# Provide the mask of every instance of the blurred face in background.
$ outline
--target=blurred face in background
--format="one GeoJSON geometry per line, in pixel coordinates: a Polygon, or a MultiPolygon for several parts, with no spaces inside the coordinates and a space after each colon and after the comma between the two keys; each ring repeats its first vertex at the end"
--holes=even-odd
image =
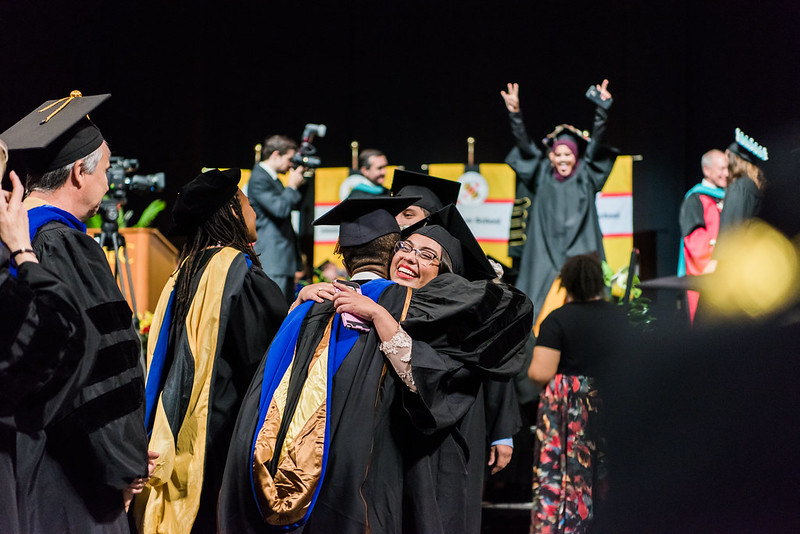
{"type": "Polygon", "coordinates": [[[386,156],[381,155],[377,156],[372,156],[369,160],[369,166],[360,168],[361,174],[373,183],[377,185],[381,185],[384,183],[388,161],[386,156]]]}
{"type": "Polygon", "coordinates": [[[564,145],[558,145],[555,149],[550,152],[549,157],[552,165],[560,176],[565,177],[570,176],[577,161],[576,156],[570,148],[564,145]]]}
{"type": "Polygon", "coordinates": [[[720,152],[714,154],[711,159],[711,164],[702,168],[704,177],[716,186],[722,188],[726,188],[729,174],[728,163],[729,165],[727,154],[720,152]]]}

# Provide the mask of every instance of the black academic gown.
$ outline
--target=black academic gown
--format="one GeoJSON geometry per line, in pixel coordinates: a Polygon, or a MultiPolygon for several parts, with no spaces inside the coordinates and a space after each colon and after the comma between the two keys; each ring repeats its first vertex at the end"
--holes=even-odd
{"type": "MultiPolygon", "coordinates": [[[[403,326],[413,336],[412,368],[421,395],[412,394],[393,373],[378,348],[380,340],[374,331],[361,335],[334,376],[330,410],[330,448],[326,473],[314,508],[307,523],[297,531],[307,532],[411,532],[421,530],[440,531],[450,525],[464,526],[466,496],[437,495],[437,484],[464,484],[466,477],[466,444],[454,428],[476,400],[484,375],[507,379],[520,370],[515,341],[523,342],[531,330],[532,314],[529,301],[522,293],[485,282],[469,282],[455,275],[442,275],[414,294],[403,326]],[[450,476],[449,470],[431,469],[440,456],[431,457],[443,442],[456,448],[441,457],[457,464],[457,474],[450,476]],[[460,519],[441,518],[440,509],[455,510],[460,519]]],[[[231,445],[219,503],[220,532],[268,532],[256,507],[250,482],[250,454],[263,374],[258,371],[244,402],[231,445]]],[[[295,357],[314,351],[333,312],[331,303],[313,305],[302,323],[295,357]]],[[[408,289],[394,284],[383,291],[378,302],[399,319],[408,289]]]]}
{"type": "Polygon", "coordinates": [[[26,471],[19,476],[30,482],[19,511],[33,532],[129,532],[124,510],[122,492],[133,479],[148,475],[147,445],[144,427],[144,386],[138,333],[132,324],[132,312],[120,293],[103,251],[93,239],[84,233],[54,221],[41,226],[33,240],[33,245],[42,266],[70,287],[75,293],[86,327],[86,345],[81,353],[69,355],[76,360],[75,372],[88,371],[89,375],[75,394],[46,400],[44,410],[59,412],[59,418],[46,426],[44,435],[18,434],[17,449],[26,453],[18,459],[26,471]]]}
{"type": "Polygon", "coordinates": [[[601,259],[605,258],[595,201],[595,196],[603,187],[615,163],[617,151],[603,145],[605,135],[607,114],[604,109],[596,107],[592,137],[573,175],[563,181],[557,180],[548,157],[528,136],[520,113],[510,113],[509,117],[516,144],[506,159],[531,197],[532,203],[526,225],[526,240],[521,254],[519,275],[516,286],[532,299],[537,314],[541,310],[546,296],[566,259],[576,255],[597,252],[601,259]]]}
{"type": "Polygon", "coordinates": [[[248,264],[245,254],[229,247],[205,250],[201,258],[202,265],[191,281],[192,294],[186,320],[165,322],[164,316],[178,272],[173,276],[162,293],[151,328],[151,339],[148,345],[148,389],[157,378],[152,377],[153,352],[168,328],[166,364],[158,387],[154,384],[161,412],[152,416],[147,428],[154,428],[149,448],[163,453],[166,467],[159,466],[151,483],[136,499],[134,509],[141,532],[189,530],[194,533],[216,532],[216,504],[231,437],[242,399],[266,350],[287,313],[287,306],[282,291],[259,267],[248,264]],[[174,450],[158,450],[164,434],[174,450]],[[208,353],[210,344],[202,343],[207,339],[215,339],[215,353],[208,353]]]}
{"type": "Polygon", "coordinates": [[[759,189],[755,182],[746,176],[744,176],[730,183],[726,189],[725,202],[720,217],[720,230],[725,229],[739,224],[753,217],[757,216],[760,210],[763,197],[763,193],[759,189]]]}
{"type": "MultiPolygon", "coordinates": [[[[403,328],[413,337],[412,365],[417,394],[402,389],[402,399],[408,426],[401,434],[410,437],[403,440],[404,474],[403,532],[474,532],[480,529],[480,497],[484,471],[487,434],[484,406],[483,384],[491,380],[500,380],[489,396],[493,406],[509,405],[514,397],[505,395],[505,383],[520,371],[524,361],[523,345],[530,335],[533,313],[531,302],[524,294],[510,287],[491,283],[467,283],[472,287],[456,288],[429,284],[430,291],[416,293],[403,328]],[[445,316],[437,324],[429,322],[426,308],[441,309],[441,303],[455,300],[451,293],[454,289],[470,312],[449,314],[446,310],[440,310],[445,316]]],[[[491,429],[489,433],[494,439],[512,436],[518,427],[517,419],[512,416],[491,429]]]]}
{"type": "MultiPolygon", "coordinates": [[[[381,456],[377,473],[369,482],[383,490],[378,494],[367,492],[397,507],[401,506],[402,471],[395,445],[391,440],[381,441],[388,433],[395,381],[377,347],[381,340],[373,330],[359,337],[332,379],[330,414],[330,445],[327,469],[316,504],[308,522],[295,530],[305,532],[364,532],[373,507],[360,493],[369,472],[373,474],[371,450],[379,451],[381,456]]],[[[270,531],[261,518],[252,491],[250,456],[263,380],[265,356],[243,401],[228,456],[219,502],[219,525],[221,533],[253,533],[270,531]]],[[[313,354],[321,341],[326,327],[334,313],[332,302],[312,305],[300,327],[295,354],[296,362],[313,354]]],[[[385,290],[378,301],[398,319],[402,310],[407,290],[395,285],[392,291],[385,290]]],[[[399,531],[387,527],[376,527],[372,532],[399,531]]],[[[296,373],[306,365],[294,365],[296,373]]],[[[301,384],[290,386],[296,393],[301,384]]],[[[378,513],[379,523],[386,514],[378,513]]]]}
{"type": "Polygon", "coordinates": [[[73,293],[37,263],[27,262],[20,266],[15,277],[8,271],[6,250],[0,245],[0,304],[4,313],[0,328],[0,532],[14,533],[32,531],[23,513],[23,522],[18,515],[32,481],[18,475],[32,472],[29,466],[37,464],[40,459],[28,448],[17,451],[17,435],[22,434],[21,443],[45,443],[44,427],[57,418],[65,397],[70,398],[87,373],[82,371],[76,360],[83,353],[85,338],[84,324],[73,293]]]}

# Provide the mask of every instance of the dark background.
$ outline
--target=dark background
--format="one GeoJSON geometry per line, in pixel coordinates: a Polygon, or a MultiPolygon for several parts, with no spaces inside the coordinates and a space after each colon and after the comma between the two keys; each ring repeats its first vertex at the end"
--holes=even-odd
{"type": "MultiPolygon", "coordinates": [[[[254,145],[275,132],[299,138],[305,122],[326,123],[330,133],[315,143],[325,166],[349,166],[351,140],[386,151],[390,162],[415,170],[424,162],[465,162],[467,136],[475,136],[477,162],[501,162],[512,144],[505,107],[499,93],[509,81],[520,82],[522,107],[531,136],[538,137],[562,121],[589,128],[593,109],[582,95],[590,84],[608,78],[615,99],[608,140],[626,153],[644,156],[634,167],[634,227],[643,255],[662,276],[674,273],[678,249],[677,212],[684,192],[701,178],[699,160],[705,149],[727,147],[737,126],[769,148],[770,160],[765,167],[769,186],[763,216],[791,236],[799,232],[796,204],[800,199],[797,165],[800,142],[800,3],[795,0],[749,1],[512,1],[273,1],[185,2],[123,1],[37,2],[32,0],[0,0],[0,132],[45,100],[66,97],[73,88],[88,94],[113,93],[113,99],[93,115],[116,155],[139,158],[142,173],[167,172],[167,201],[204,166],[252,167],[254,145]]],[[[167,217],[162,213],[158,226],[167,227],[167,217]]],[[[149,199],[132,199],[131,205],[145,204],[149,199]]]]}

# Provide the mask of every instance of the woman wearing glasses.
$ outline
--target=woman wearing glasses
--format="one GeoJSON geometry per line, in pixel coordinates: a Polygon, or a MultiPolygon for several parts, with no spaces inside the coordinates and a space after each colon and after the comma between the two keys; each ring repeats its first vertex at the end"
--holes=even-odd
{"type": "Polygon", "coordinates": [[[480,528],[480,504],[473,502],[471,488],[482,483],[485,433],[482,411],[472,411],[485,378],[507,379],[515,374],[522,362],[519,350],[530,332],[532,313],[530,301],[520,292],[503,285],[489,283],[497,274],[453,205],[431,216],[430,224],[414,230],[396,245],[389,271],[391,281],[414,290],[406,320],[400,323],[381,305],[337,282],[322,288],[320,296],[309,286],[300,296],[320,301],[331,296],[337,313],[352,313],[371,323],[381,341],[380,348],[404,385],[398,404],[405,413],[392,421],[403,455],[405,497],[402,524],[404,531],[448,532],[477,532],[480,528]],[[473,344],[452,341],[459,338],[488,339],[492,342],[473,344]],[[507,323],[498,320],[502,314],[494,310],[506,310],[507,323]]]}

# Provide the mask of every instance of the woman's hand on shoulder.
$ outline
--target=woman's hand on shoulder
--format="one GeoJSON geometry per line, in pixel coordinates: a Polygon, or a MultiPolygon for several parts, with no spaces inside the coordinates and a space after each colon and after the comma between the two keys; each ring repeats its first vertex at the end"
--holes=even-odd
{"type": "Polygon", "coordinates": [[[335,292],[332,300],[337,313],[351,313],[371,322],[385,309],[368,297],[357,292],[352,288],[346,285],[334,281],[333,285],[335,292]]]}
{"type": "Polygon", "coordinates": [[[290,311],[294,309],[297,306],[309,300],[312,300],[318,303],[322,303],[326,300],[332,300],[334,293],[333,284],[325,282],[321,282],[317,283],[311,284],[305,286],[299,291],[297,299],[291,304],[290,311]]]}

